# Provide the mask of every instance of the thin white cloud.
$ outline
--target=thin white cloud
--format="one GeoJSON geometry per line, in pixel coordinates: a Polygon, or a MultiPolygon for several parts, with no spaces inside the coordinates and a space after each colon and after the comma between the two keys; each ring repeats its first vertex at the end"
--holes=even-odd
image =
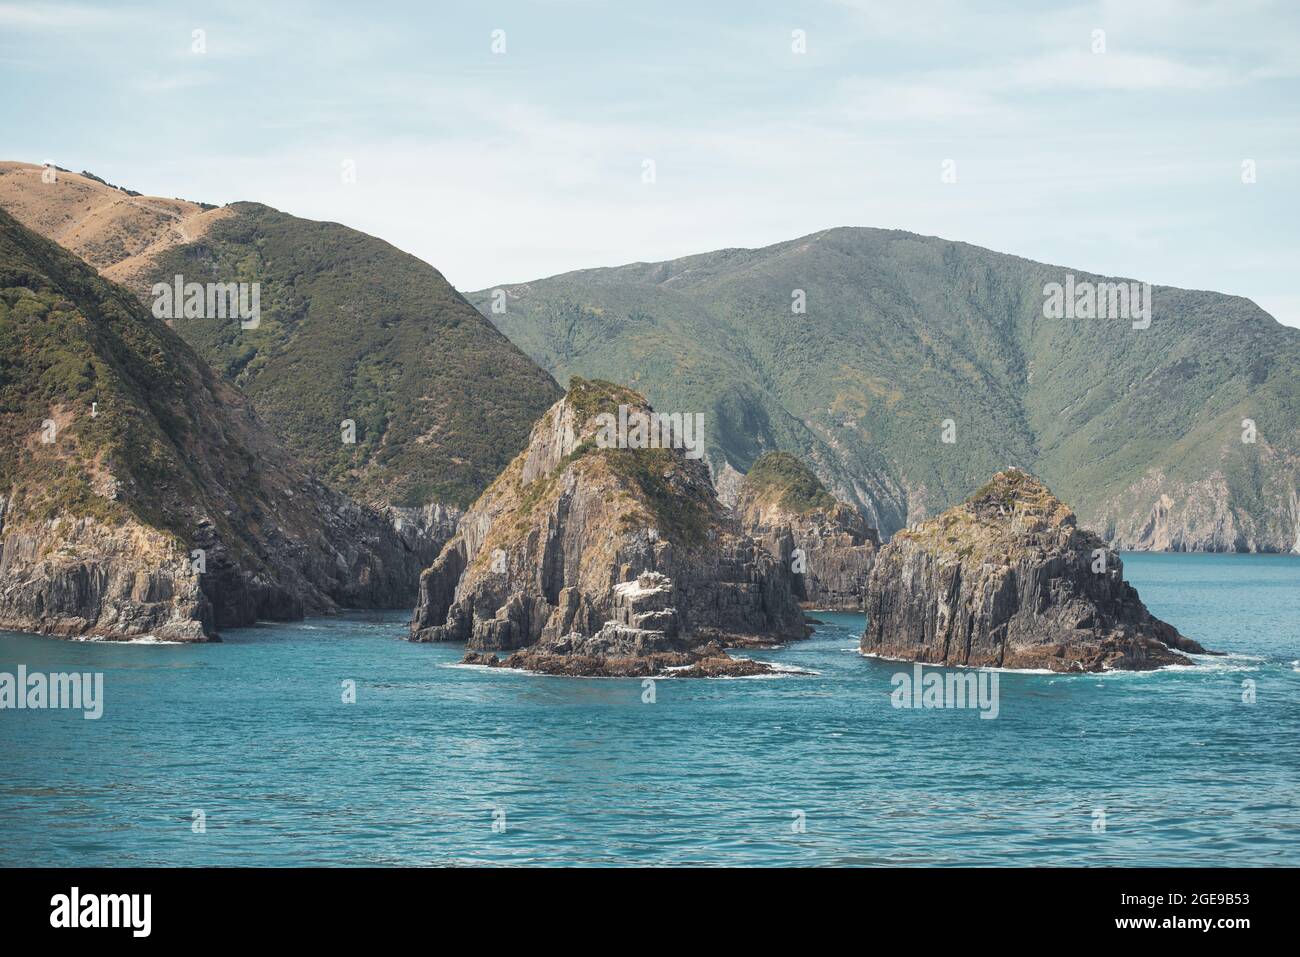
{"type": "Polygon", "coordinates": [[[1152,90],[1197,91],[1240,84],[1250,80],[1249,72],[1238,73],[1223,67],[1194,65],[1160,55],[1113,52],[1096,53],[1074,49],[1064,49],[1013,62],[1008,66],[982,72],[968,72],[962,79],[991,89],[1026,93],[1073,90],[1143,91],[1152,90]]]}
{"type": "Polygon", "coordinates": [[[29,3],[25,4],[0,4],[0,24],[7,28],[37,30],[64,30],[99,27],[116,22],[122,19],[112,11],[85,6],[63,4],[29,3]]]}

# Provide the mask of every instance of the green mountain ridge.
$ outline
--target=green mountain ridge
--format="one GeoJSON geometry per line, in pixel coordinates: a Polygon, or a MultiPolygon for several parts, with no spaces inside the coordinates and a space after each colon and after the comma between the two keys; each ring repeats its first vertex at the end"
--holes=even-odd
{"type": "Polygon", "coordinates": [[[236,321],[176,319],[173,326],[213,367],[239,385],[294,451],[339,487],[372,503],[417,506],[433,501],[464,507],[484,489],[523,445],[532,422],[563,393],[557,384],[479,315],[433,267],[376,238],[338,224],[303,220],[253,202],[230,205],[236,215],[216,223],[199,241],[164,252],[150,271],[154,283],[182,274],[188,280],[261,282],[262,321],[257,329],[245,329],[236,321]],[[342,442],[340,422],[355,422],[356,444],[342,442]]]}
{"type": "Polygon", "coordinates": [[[1126,319],[1050,319],[1043,317],[1044,287],[1073,273],[1077,281],[1120,281],[932,237],[897,231],[843,226],[760,249],[725,249],[664,262],[585,270],[472,292],[467,297],[514,342],[561,381],[573,374],[625,382],[662,411],[705,411],[708,455],[714,468],[746,470],[766,450],[781,449],[807,458],[834,494],[856,504],[886,535],[962,500],[991,474],[1011,464],[1039,474],[1094,528],[1120,548],[1287,551],[1300,541],[1300,330],[1283,327],[1247,299],[1153,285],[1151,327],[1135,330],[1126,319]],[[1255,442],[1242,442],[1244,418],[1255,422],[1255,442]],[[796,290],[803,290],[807,313],[791,312],[796,290]],[[492,311],[496,288],[505,291],[505,313],[492,311]],[[946,420],[955,442],[943,442],[946,420]]]}

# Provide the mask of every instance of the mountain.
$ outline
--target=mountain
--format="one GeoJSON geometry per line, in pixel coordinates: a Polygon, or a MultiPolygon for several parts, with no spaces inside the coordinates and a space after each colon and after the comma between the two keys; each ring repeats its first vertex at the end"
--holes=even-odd
{"type": "Polygon", "coordinates": [[[93,268],[0,212],[0,628],[121,638],[145,635],[191,642],[216,637],[218,628],[352,607],[394,607],[412,602],[422,555],[377,512],[356,504],[312,478],[257,416],[245,396],[214,373],[181,338],[124,289],[98,276],[93,268]]]}
{"type": "Polygon", "coordinates": [[[1081,672],[1112,670],[1149,670],[1170,665],[1192,665],[1184,653],[1206,653],[1200,645],[1149,613],[1135,589],[1124,581],[1122,561],[1095,534],[1078,528],[1075,516],[1041,481],[1022,471],[1011,469],[997,474],[962,504],[900,533],[882,549],[870,577],[866,605],[869,620],[860,645],[863,653],[947,665],[1081,672]]]}
{"type": "Polygon", "coordinates": [[[0,205],[27,225],[62,244],[153,307],[155,283],[258,283],[260,309],[256,326],[226,318],[171,318],[172,327],[219,373],[240,387],[293,454],[334,486],[376,506],[421,507],[433,503],[464,508],[487,486],[523,446],[529,425],[563,393],[558,385],[471,307],[434,268],[380,240],[338,224],[301,219],[259,204],[239,202],[221,208],[127,193],[96,178],[24,164],[0,163],[0,205]],[[352,442],[345,441],[344,421],[353,423],[352,442]]]}
{"type": "Polygon", "coordinates": [[[1149,328],[1124,319],[1045,319],[1048,284],[1102,282],[1104,278],[945,240],[892,230],[839,227],[761,249],[728,249],[665,262],[586,270],[470,293],[468,298],[520,347],[561,380],[572,374],[614,379],[642,391],[661,410],[705,413],[708,457],[718,477],[747,470],[765,450],[786,450],[809,461],[834,494],[860,507],[871,524],[887,534],[960,501],[993,472],[1011,463],[1040,475],[1077,507],[1080,520],[1119,547],[1142,549],[1285,551],[1300,548],[1300,330],[1283,327],[1248,300],[1207,292],[1153,286],[1149,328]]]}
{"type": "Polygon", "coordinates": [[[573,378],[568,393],[533,426],[528,445],[466,513],[455,536],[423,576],[411,630],[414,641],[466,641],[470,662],[560,674],[625,676],[754,674],[768,671],[768,665],[728,657],[723,646],[760,644],[807,636],[790,565],[741,532],[732,513],[717,500],[706,466],[654,427],[660,440],[643,445],[634,428],[657,420],[641,395],[611,383],[573,378]],[[618,437],[606,426],[625,417],[633,425],[618,437]],[[503,663],[494,652],[514,652],[503,663]]]}

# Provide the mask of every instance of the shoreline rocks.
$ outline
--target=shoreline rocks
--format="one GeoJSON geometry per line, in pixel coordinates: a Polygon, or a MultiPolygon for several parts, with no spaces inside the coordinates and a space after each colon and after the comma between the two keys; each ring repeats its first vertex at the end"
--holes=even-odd
{"type": "MultiPolygon", "coordinates": [[[[461,663],[565,677],[654,678],[689,678],[752,677],[777,673],[776,669],[763,662],[731,657],[719,647],[692,652],[671,652],[629,657],[615,657],[553,653],[534,648],[516,652],[503,659],[493,653],[467,652],[461,663]]],[[[780,673],[801,674],[797,671],[781,671],[780,673]]]]}
{"type": "Polygon", "coordinates": [[[1079,529],[1073,512],[1036,479],[1021,470],[1002,471],[964,503],[901,532],[881,550],[871,574],[867,597],[868,623],[860,644],[862,652],[888,658],[948,665],[1079,672],[1110,670],[1150,670],[1168,665],[1193,663],[1186,655],[1207,653],[1199,644],[1150,614],[1133,587],[1124,581],[1122,561],[1095,533],[1079,529]]]}

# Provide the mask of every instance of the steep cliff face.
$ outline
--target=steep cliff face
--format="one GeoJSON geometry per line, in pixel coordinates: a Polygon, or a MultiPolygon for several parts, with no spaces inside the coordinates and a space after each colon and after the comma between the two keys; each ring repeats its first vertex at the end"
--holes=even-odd
{"type": "Polygon", "coordinates": [[[952,665],[1045,669],[1056,671],[1147,670],[1171,664],[1191,664],[1182,652],[1205,653],[1201,646],[1150,614],[1133,588],[1123,580],[1122,562],[1096,534],[1078,529],[1074,513],[1036,479],[1018,470],[1002,471],[964,503],[898,534],[881,550],[870,578],[867,596],[868,625],[861,641],[861,651],[886,657],[952,665]]]}
{"type": "Polygon", "coordinates": [[[106,523],[90,517],[59,517],[37,522],[25,521],[20,510],[9,524],[10,499],[0,496],[0,628],[31,631],[62,636],[101,635],[120,639],[148,635],[161,640],[200,641],[216,636],[214,610],[183,547],[175,538],[134,520],[124,519],[106,523]]]}
{"type": "Polygon", "coordinates": [[[861,611],[869,576],[880,544],[878,536],[858,510],[833,498],[809,467],[790,453],[770,452],[760,457],[739,485],[734,499],[744,531],[765,542],[777,558],[790,564],[796,574],[796,592],[805,607],[815,609],[861,611]]]}
{"type": "Polygon", "coordinates": [[[403,541],[386,518],[345,498],[307,475],[261,422],[240,392],[217,378],[187,345],[124,290],[98,277],[88,266],[0,211],[0,535],[0,627],[56,634],[123,638],[146,634],[180,640],[212,638],[220,627],[250,624],[258,618],[289,619],[346,606],[391,608],[412,602],[420,566],[418,549],[403,541]]]}
{"type": "Polygon", "coordinates": [[[422,571],[434,562],[444,546],[454,535],[464,511],[453,506],[431,503],[420,507],[389,506],[381,510],[407,549],[414,553],[422,571]]]}
{"type": "Polygon", "coordinates": [[[1246,455],[1260,464],[1247,470],[1244,477],[1235,476],[1231,468],[1217,469],[1201,480],[1191,481],[1156,468],[1120,496],[1102,505],[1096,521],[1116,549],[1200,552],[1300,552],[1300,457],[1274,446],[1265,436],[1257,436],[1256,447],[1239,451],[1232,446],[1245,446],[1234,436],[1224,443],[1224,460],[1246,455]],[[1150,504],[1146,511],[1124,510],[1123,504],[1134,500],[1150,504]],[[1233,478],[1242,479],[1233,490],[1233,478]]]}
{"type": "Polygon", "coordinates": [[[557,673],[606,674],[657,674],[670,667],[692,668],[691,673],[750,673],[755,663],[729,659],[721,646],[769,643],[807,635],[791,574],[762,544],[745,535],[715,497],[705,466],[676,448],[602,447],[602,412],[616,418],[622,405],[630,416],[654,414],[640,395],[612,384],[573,379],[569,393],[539,420],[525,449],[462,518],[457,533],[422,579],[411,635],[417,641],[466,641],[473,662],[497,663],[497,659],[474,653],[515,652],[506,664],[557,673]]]}

